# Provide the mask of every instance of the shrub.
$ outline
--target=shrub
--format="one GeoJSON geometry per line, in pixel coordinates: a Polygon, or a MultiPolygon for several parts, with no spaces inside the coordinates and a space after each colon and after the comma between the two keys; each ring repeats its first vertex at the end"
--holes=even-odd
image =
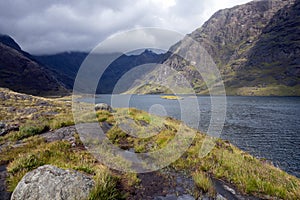
{"type": "Polygon", "coordinates": [[[48,125],[44,125],[32,126],[28,125],[30,126],[21,126],[19,132],[18,131],[15,135],[14,133],[13,139],[18,140],[19,140],[33,136],[47,131],[50,129],[48,125]]]}

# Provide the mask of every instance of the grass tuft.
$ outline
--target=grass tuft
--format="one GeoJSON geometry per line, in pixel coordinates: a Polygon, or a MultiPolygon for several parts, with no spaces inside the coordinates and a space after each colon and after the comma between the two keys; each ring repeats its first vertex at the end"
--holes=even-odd
{"type": "Polygon", "coordinates": [[[26,138],[42,133],[50,130],[49,126],[45,124],[41,125],[34,126],[28,125],[30,126],[25,125],[21,126],[19,132],[15,132],[17,133],[13,135],[13,139],[16,140],[21,140],[25,138],[26,138]]]}
{"type": "Polygon", "coordinates": [[[215,196],[216,192],[214,188],[214,186],[212,182],[208,176],[202,171],[197,171],[192,174],[192,175],[194,182],[197,188],[201,190],[202,192],[207,193],[212,197],[215,196]]]}
{"type": "Polygon", "coordinates": [[[104,168],[99,168],[101,169],[98,169],[96,174],[94,178],[95,180],[95,185],[94,187],[90,193],[88,200],[108,200],[125,199],[125,196],[117,189],[117,185],[120,179],[116,177],[111,175],[111,174],[108,170],[104,168]]]}

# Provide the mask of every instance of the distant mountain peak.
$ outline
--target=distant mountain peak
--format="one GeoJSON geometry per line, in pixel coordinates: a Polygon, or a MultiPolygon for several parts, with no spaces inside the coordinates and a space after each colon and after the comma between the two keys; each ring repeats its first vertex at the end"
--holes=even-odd
{"type": "Polygon", "coordinates": [[[152,53],[154,52],[150,49],[145,49],[143,53],[152,53]]]}

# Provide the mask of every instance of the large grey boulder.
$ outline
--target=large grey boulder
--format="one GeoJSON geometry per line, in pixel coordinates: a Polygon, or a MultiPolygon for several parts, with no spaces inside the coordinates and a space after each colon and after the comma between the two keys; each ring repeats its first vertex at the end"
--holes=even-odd
{"type": "Polygon", "coordinates": [[[93,179],[81,173],[74,171],[69,170],[65,170],[49,165],[44,165],[32,171],[27,173],[18,184],[14,191],[12,195],[11,200],[70,200],[76,200],[87,199],[90,192],[94,185],[93,179]]]}
{"type": "Polygon", "coordinates": [[[95,105],[95,109],[96,111],[101,110],[105,110],[111,112],[112,112],[112,110],[111,106],[107,105],[109,104],[102,103],[97,104],[95,105]]]}

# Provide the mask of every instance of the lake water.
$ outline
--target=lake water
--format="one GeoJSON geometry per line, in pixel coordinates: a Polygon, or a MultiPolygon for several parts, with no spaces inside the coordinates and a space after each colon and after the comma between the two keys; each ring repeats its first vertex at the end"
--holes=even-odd
{"type": "MultiPolygon", "coordinates": [[[[227,97],[227,111],[225,123],[222,133],[220,137],[229,141],[243,150],[257,157],[262,157],[272,161],[274,165],[300,178],[300,97],[227,97]]],[[[199,105],[199,111],[193,106],[185,108],[184,112],[188,113],[183,120],[179,102],[176,100],[171,100],[161,99],[159,95],[121,95],[115,96],[112,104],[111,99],[111,95],[97,95],[96,102],[102,102],[112,105],[114,107],[133,107],[150,112],[173,117],[182,120],[200,130],[206,132],[209,125],[211,113],[211,104],[210,97],[200,97],[192,98],[187,96],[182,100],[189,105],[189,101],[197,101],[199,105]],[[200,122],[195,126],[196,118],[200,116],[200,122]]],[[[92,102],[92,99],[84,99],[84,101],[92,102]]]]}

